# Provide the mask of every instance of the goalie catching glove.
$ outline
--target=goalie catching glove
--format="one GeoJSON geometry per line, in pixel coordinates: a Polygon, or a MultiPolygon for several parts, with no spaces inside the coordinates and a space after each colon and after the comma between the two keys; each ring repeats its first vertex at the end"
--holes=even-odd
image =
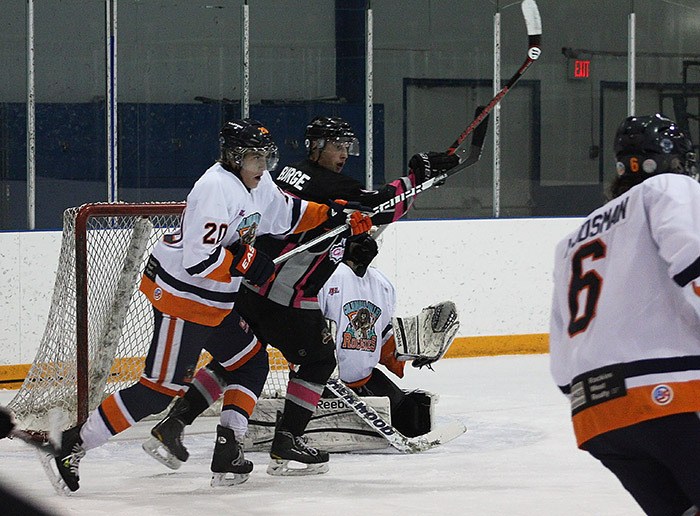
{"type": "MultiPolygon", "coordinates": [[[[416,183],[420,184],[453,168],[460,162],[456,155],[443,152],[429,152],[416,154],[409,160],[409,168],[414,174],[416,179],[416,183]]],[[[444,184],[444,179],[434,185],[437,186],[444,184]]]]}
{"type": "Polygon", "coordinates": [[[396,356],[399,361],[413,360],[412,366],[419,368],[430,365],[443,357],[452,343],[459,328],[459,319],[455,305],[451,300],[424,308],[417,316],[392,318],[393,329],[396,342],[396,356]]]}
{"type": "Polygon", "coordinates": [[[256,286],[262,286],[275,275],[275,266],[273,261],[266,254],[247,244],[244,244],[239,241],[227,248],[233,255],[233,260],[229,269],[231,276],[242,276],[252,284],[256,286]]]}

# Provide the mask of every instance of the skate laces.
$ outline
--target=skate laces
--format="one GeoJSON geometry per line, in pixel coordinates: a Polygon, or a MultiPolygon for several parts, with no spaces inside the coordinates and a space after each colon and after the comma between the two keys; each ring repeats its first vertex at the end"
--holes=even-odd
{"type": "Polygon", "coordinates": [[[236,451],[236,455],[232,461],[231,462],[234,466],[243,465],[246,461],[242,448],[241,444],[237,442],[235,443],[236,451]]]}
{"type": "Polygon", "coordinates": [[[309,454],[314,456],[318,455],[318,450],[310,446],[307,441],[307,437],[302,435],[303,436],[295,436],[294,441],[297,447],[309,454]]]}
{"type": "Polygon", "coordinates": [[[71,474],[77,477],[79,472],[79,464],[82,458],[85,456],[86,452],[82,446],[78,443],[75,443],[71,449],[71,453],[62,459],[63,466],[69,470],[71,474]]]}

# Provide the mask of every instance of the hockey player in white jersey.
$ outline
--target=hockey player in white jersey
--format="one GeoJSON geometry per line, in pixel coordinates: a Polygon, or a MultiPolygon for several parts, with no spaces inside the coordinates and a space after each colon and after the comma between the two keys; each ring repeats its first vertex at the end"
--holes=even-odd
{"type": "Polygon", "coordinates": [[[454,303],[448,301],[428,307],[415,317],[395,318],[396,296],[394,286],[384,274],[369,265],[378,252],[377,242],[367,233],[353,238],[346,244],[343,260],[319,292],[319,303],[324,314],[335,326],[336,352],[339,378],[361,396],[385,396],[389,398],[392,425],[405,436],[412,437],[425,434],[431,430],[432,420],[431,411],[435,396],[421,390],[406,392],[389,379],[377,365],[381,364],[398,377],[403,379],[405,363],[411,360],[416,367],[428,366],[442,357],[453,341],[460,324],[454,303]],[[398,351],[395,333],[399,341],[398,351]]]}
{"type": "MultiPolygon", "coordinates": [[[[268,362],[266,350],[233,309],[237,291],[243,279],[255,285],[263,285],[274,276],[274,265],[271,259],[255,247],[256,236],[261,234],[290,235],[320,226],[336,213],[328,206],[295,198],[284,193],[275,185],[269,173],[277,162],[277,148],[268,131],[259,121],[244,119],[226,123],[220,133],[220,159],[201,176],[189,194],[179,230],[166,236],[156,245],[145,269],[140,288],[153,305],[155,329],[142,376],[137,383],[108,397],[89,416],[86,422],[63,432],[59,453],[54,462],[60,476],[50,476],[58,490],[75,492],[79,487],[78,466],[86,451],[96,448],[145,417],[163,411],[175,396],[181,396],[187,390],[202,349],[209,351],[218,363],[233,374],[224,393],[224,406],[221,414],[211,466],[213,484],[227,483],[239,483],[246,480],[254,465],[244,457],[239,443],[267,376],[268,362]]],[[[371,220],[354,211],[349,222],[353,228],[360,222],[369,229],[371,220]]],[[[345,221],[345,214],[336,214],[343,220],[332,220],[336,225],[345,221]]]]}
{"type": "Polygon", "coordinates": [[[578,446],[602,462],[620,481],[648,515],[694,514],[700,504],[700,255],[700,193],[692,143],[677,124],[658,114],[625,118],[616,133],[614,147],[617,163],[617,177],[611,186],[612,200],[589,215],[580,227],[564,238],[556,247],[550,335],[551,372],[557,385],[570,399],[573,424],[578,446]]]}

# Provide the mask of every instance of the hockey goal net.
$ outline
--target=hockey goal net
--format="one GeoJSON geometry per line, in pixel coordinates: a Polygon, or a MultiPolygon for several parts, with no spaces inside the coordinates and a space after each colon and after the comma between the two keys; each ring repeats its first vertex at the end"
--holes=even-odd
{"type": "MultiPolygon", "coordinates": [[[[136,382],[142,372],[153,329],[152,306],[138,289],[140,277],[152,248],[162,236],[178,227],[184,203],[148,203],[144,204],[96,203],[64,211],[62,241],[52,300],[44,333],[35,358],[21,387],[9,406],[21,427],[35,431],[48,431],[51,425],[49,412],[58,408],[73,423],[81,421],[109,395],[136,382]]],[[[277,350],[268,347],[271,371],[261,397],[284,397],[287,378],[287,364],[277,350]]],[[[198,366],[204,366],[211,357],[203,351],[198,366]]]]}

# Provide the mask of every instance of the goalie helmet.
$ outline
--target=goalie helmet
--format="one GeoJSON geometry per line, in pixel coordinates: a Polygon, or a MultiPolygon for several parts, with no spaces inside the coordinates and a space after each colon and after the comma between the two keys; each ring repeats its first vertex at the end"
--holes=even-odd
{"type": "Polygon", "coordinates": [[[350,124],[341,118],[337,117],[329,117],[317,116],[307,125],[305,133],[305,146],[310,153],[314,148],[323,149],[327,143],[331,141],[347,145],[348,154],[356,156],[359,155],[359,142],[350,124]],[[315,146],[311,146],[313,142],[317,142],[315,146]]]}
{"type": "Polygon", "coordinates": [[[271,136],[269,130],[256,120],[248,118],[241,120],[235,120],[227,122],[220,131],[220,161],[239,168],[246,153],[253,152],[258,152],[266,155],[267,167],[268,172],[274,170],[279,160],[278,149],[271,136]]]}
{"type": "Polygon", "coordinates": [[[378,246],[375,240],[366,232],[357,236],[348,238],[345,247],[344,255],[342,260],[346,265],[352,269],[356,276],[363,278],[371,262],[378,253],[378,246]]]}
{"type": "Polygon", "coordinates": [[[674,173],[688,175],[697,179],[697,170],[695,164],[695,157],[691,140],[675,122],[659,113],[651,116],[634,116],[626,118],[617,129],[614,144],[614,149],[617,162],[616,168],[619,177],[635,177],[642,181],[650,176],[665,173],[674,173]]]}

